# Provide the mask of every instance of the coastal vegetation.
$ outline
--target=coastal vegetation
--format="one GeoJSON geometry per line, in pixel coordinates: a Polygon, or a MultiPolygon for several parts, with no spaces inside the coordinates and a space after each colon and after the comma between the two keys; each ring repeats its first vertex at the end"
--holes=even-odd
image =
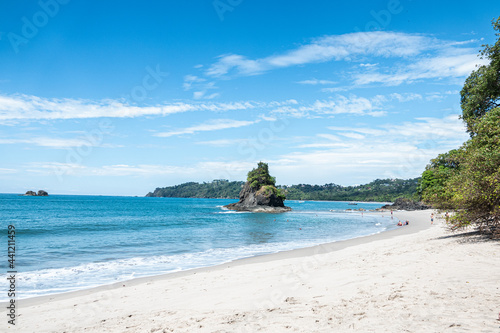
{"type": "MultiPolygon", "coordinates": [[[[318,185],[302,184],[287,186],[276,186],[275,188],[285,195],[287,200],[319,200],[342,201],[370,201],[391,202],[400,197],[412,198],[417,190],[419,178],[405,180],[401,179],[378,179],[367,184],[352,186],[344,186],[333,184],[318,185]]],[[[245,182],[241,181],[215,180],[211,182],[203,183],[191,182],[169,187],[157,188],[153,193],[149,192],[147,196],[154,197],[208,198],[238,198],[240,192],[245,182]]]]}
{"type": "Polygon", "coordinates": [[[460,148],[452,150],[433,159],[423,172],[419,186],[418,193],[424,201],[441,210],[452,210],[456,213],[449,217],[448,222],[452,229],[457,229],[473,226],[478,228],[481,232],[490,233],[495,237],[500,237],[500,17],[492,24],[498,38],[494,45],[484,45],[479,55],[489,60],[489,64],[478,67],[467,79],[461,92],[462,118],[471,137],[460,148]]]}
{"type": "Polygon", "coordinates": [[[270,176],[269,171],[268,164],[263,162],[259,162],[257,167],[248,172],[247,180],[239,194],[239,201],[225,206],[227,209],[241,211],[276,213],[286,212],[291,210],[291,208],[284,205],[285,195],[281,189],[277,189],[275,185],[276,181],[274,177],[270,176]]]}
{"type": "Polygon", "coordinates": [[[268,196],[273,194],[282,200],[286,199],[285,193],[280,189],[276,188],[276,182],[275,177],[270,176],[269,171],[268,164],[263,162],[259,162],[257,167],[250,171],[247,176],[247,181],[250,185],[251,188],[255,190],[258,194],[262,194],[268,196]]]}
{"type": "Polygon", "coordinates": [[[244,181],[230,181],[222,179],[201,183],[193,182],[189,182],[177,185],[160,188],[156,188],[153,193],[152,191],[145,196],[152,197],[167,197],[190,198],[226,198],[231,199],[238,198],[239,193],[244,184],[244,181]]]}

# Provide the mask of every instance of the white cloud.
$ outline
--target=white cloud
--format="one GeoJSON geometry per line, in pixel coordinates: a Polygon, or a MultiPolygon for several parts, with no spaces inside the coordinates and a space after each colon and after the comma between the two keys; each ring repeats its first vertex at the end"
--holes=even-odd
{"type": "Polygon", "coordinates": [[[361,115],[366,115],[376,117],[384,116],[386,111],[382,110],[381,99],[379,95],[371,99],[354,95],[348,97],[339,95],[335,99],[325,100],[317,100],[309,106],[298,106],[296,107],[288,106],[277,108],[272,113],[298,118],[327,115],[350,114],[361,115]]]}
{"type": "MultiPolygon", "coordinates": [[[[13,121],[26,120],[38,120],[75,119],[98,118],[106,117],[113,118],[130,118],[148,116],[164,116],[172,114],[193,111],[223,111],[244,110],[258,108],[273,107],[277,105],[287,105],[297,103],[293,100],[267,103],[248,101],[242,102],[220,103],[208,102],[202,103],[182,103],[182,102],[151,106],[137,106],[115,100],[105,100],[97,101],[78,99],[51,99],[28,95],[0,95],[0,123],[5,124],[12,124],[13,121]]],[[[213,98],[216,96],[212,94],[207,98],[213,98]]]]}
{"type": "Polygon", "coordinates": [[[207,79],[200,78],[197,76],[191,75],[187,75],[184,77],[184,81],[183,86],[184,90],[190,90],[192,86],[194,83],[205,82],[206,80],[207,79]]]}
{"type": "Polygon", "coordinates": [[[336,84],[336,82],[335,81],[325,80],[314,79],[300,81],[296,83],[308,85],[323,85],[332,84],[336,84]]]}
{"type": "Polygon", "coordinates": [[[322,135],[318,135],[314,138],[303,138],[310,142],[294,147],[300,150],[284,154],[269,162],[283,183],[290,183],[290,179],[296,179],[297,174],[301,174],[300,181],[304,183],[324,183],[325,178],[330,182],[346,185],[351,185],[356,179],[360,182],[368,182],[376,178],[406,178],[415,177],[421,174],[429,160],[439,154],[458,147],[468,138],[462,121],[458,119],[458,115],[452,115],[442,118],[418,118],[413,121],[394,124],[387,124],[370,128],[364,127],[329,127],[338,135],[343,136],[342,141],[336,142],[321,140],[317,140],[317,137],[328,139],[322,135]]]}
{"type": "Polygon", "coordinates": [[[104,144],[100,142],[94,138],[84,139],[86,138],[60,138],[38,137],[32,137],[34,138],[22,139],[0,139],[0,145],[5,144],[28,144],[37,146],[50,148],[61,149],[76,147],[96,147],[111,148],[122,147],[118,145],[104,144]]]}
{"type": "Polygon", "coordinates": [[[228,119],[214,119],[202,124],[197,125],[186,128],[168,132],[164,132],[155,134],[155,136],[160,137],[167,137],[180,135],[187,134],[193,134],[198,132],[209,131],[213,131],[232,128],[237,128],[254,124],[259,122],[261,120],[251,121],[244,121],[228,119]]]}
{"type": "Polygon", "coordinates": [[[330,61],[348,60],[353,56],[365,56],[369,55],[379,57],[406,57],[415,55],[434,46],[438,41],[432,38],[414,34],[374,31],[376,32],[358,32],[335,36],[327,36],[315,39],[310,43],[284,53],[254,60],[241,55],[229,54],[220,56],[217,62],[211,65],[206,72],[207,76],[217,77],[232,73],[240,75],[257,75],[272,69],[314,63],[330,61]]]}
{"type": "Polygon", "coordinates": [[[15,169],[4,168],[0,168],[0,174],[11,174],[16,173],[19,171],[15,169]]]}
{"type": "Polygon", "coordinates": [[[488,64],[487,60],[478,58],[475,51],[471,50],[469,54],[445,55],[440,55],[432,57],[428,57],[420,59],[400,69],[389,73],[374,72],[354,74],[354,83],[358,85],[363,85],[375,83],[382,83],[386,85],[399,85],[403,83],[410,83],[417,80],[430,79],[457,78],[466,76],[472,72],[477,65],[488,64]]]}
{"type": "Polygon", "coordinates": [[[397,140],[411,140],[414,144],[430,140],[436,142],[438,141],[449,140],[453,141],[457,147],[468,138],[463,121],[460,120],[458,115],[450,115],[443,118],[433,118],[427,117],[417,118],[412,122],[405,122],[401,124],[388,124],[382,125],[378,128],[348,127],[338,127],[330,126],[328,128],[336,132],[337,134],[347,136],[351,133],[358,133],[364,136],[368,136],[372,138],[383,138],[381,139],[394,138],[397,140]]]}
{"type": "Polygon", "coordinates": [[[342,133],[338,133],[341,135],[345,137],[346,137],[359,140],[365,138],[365,136],[358,133],[349,132],[346,132],[342,133]]]}
{"type": "MultiPolygon", "coordinates": [[[[281,53],[255,59],[251,59],[243,55],[233,54],[221,55],[216,62],[209,66],[205,71],[205,75],[215,78],[224,77],[258,75],[272,70],[281,68],[334,61],[344,61],[353,62],[376,58],[396,58],[389,67],[383,67],[381,63],[363,62],[353,67],[354,71],[349,75],[355,86],[374,84],[395,85],[428,79],[460,78],[466,76],[479,64],[486,64],[487,60],[482,60],[477,57],[477,50],[465,46],[477,40],[463,41],[452,41],[442,40],[426,35],[379,31],[371,32],[358,32],[340,35],[326,36],[313,40],[309,43],[281,53]]],[[[302,84],[317,85],[332,84],[334,81],[313,79],[296,82],[302,84]]],[[[339,92],[347,88],[323,88],[323,92],[339,92]]]]}
{"type": "Polygon", "coordinates": [[[239,144],[248,142],[248,139],[218,139],[220,140],[216,140],[204,141],[196,142],[196,144],[212,146],[217,147],[223,147],[234,146],[239,144]]]}
{"type": "Polygon", "coordinates": [[[297,146],[296,148],[327,148],[344,147],[348,147],[348,145],[343,143],[312,143],[310,144],[302,144],[297,146]]]}
{"type": "MultiPolygon", "coordinates": [[[[123,164],[117,164],[97,166],[90,166],[74,163],[46,162],[33,162],[28,164],[23,167],[23,172],[39,175],[64,177],[68,176],[89,177],[135,177],[146,178],[161,176],[175,176],[175,180],[179,177],[185,177],[189,178],[198,177],[211,180],[216,179],[235,179],[239,180],[244,178],[249,169],[255,166],[255,162],[239,161],[207,161],[191,165],[186,166],[150,164],[139,164],[135,165],[123,164]]],[[[2,173],[2,169],[0,169],[0,174],[2,173]]],[[[10,169],[6,169],[10,173],[10,169]]]]}
{"type": "Polygon", "coordinates": [[[362,63],[358,66],[368,68],[372,68],[378,66],[378,64],[364,63],[362,63]]]}

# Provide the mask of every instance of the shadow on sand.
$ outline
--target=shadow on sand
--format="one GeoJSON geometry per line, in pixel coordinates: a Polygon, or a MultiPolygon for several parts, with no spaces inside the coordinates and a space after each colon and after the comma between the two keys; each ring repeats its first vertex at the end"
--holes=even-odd
{"type": "Polygon", "coordinates": [[[496,238],[492,238],[492,234],[485,234],[478,231],[469,231],[465,232],[461,231],[449,231],[451,234],[444,236],[439,237],[435,239],[456,239],[458,243],[472,243],[487,242],[491,242],[500,243],[500,239],[496,238]]]}

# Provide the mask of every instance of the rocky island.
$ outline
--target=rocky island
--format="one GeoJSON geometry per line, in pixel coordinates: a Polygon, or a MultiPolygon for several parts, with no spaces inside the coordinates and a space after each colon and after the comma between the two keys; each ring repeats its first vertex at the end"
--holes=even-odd
{"type": "Polygon", "coordinates": [[[284,205],[285,196],[275,185],[275,178],[270,176],[267,163],[259,162],[257,168],[248,173],[247,181],[240,192],[239,197],[240,201],[224,206],[224,207],[230,210],[255,212],[278,213],[289,211],[292,209],[284,205]]]}
{"type": "Polygon", "coordinates": [[[38,194],[36,192],[32,191],[28,191],[23,195],[26,196],[48,196],[48,193],[47,192],[43,190],[40,190],[39,189],[38,194]]]}

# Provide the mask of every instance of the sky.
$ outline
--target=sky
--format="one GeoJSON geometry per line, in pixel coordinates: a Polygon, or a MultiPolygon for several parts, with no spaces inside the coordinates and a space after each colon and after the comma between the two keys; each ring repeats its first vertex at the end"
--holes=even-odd
{"type": "Polygon", "coordinates": [[[390,0],[386,1],[263,1],[259,0],[113,1],[42,0],[0,3],[0,193],[19,193],[42,189],[52,194],[142,195],[157,188],[190,181],[207,182],[214,179],[245,180],[247,173],[260,161],[267,162],[278,184],[364,184],[376,179],[418,177],[432,157],[459,146],[469,138],[460,116],[460,91],[466,78],[476,66],[488,61],[477,56],[482,44],[495,42],[491,21],[500,15],[500,2],[479,0],[474,2],[390,0]]]}

